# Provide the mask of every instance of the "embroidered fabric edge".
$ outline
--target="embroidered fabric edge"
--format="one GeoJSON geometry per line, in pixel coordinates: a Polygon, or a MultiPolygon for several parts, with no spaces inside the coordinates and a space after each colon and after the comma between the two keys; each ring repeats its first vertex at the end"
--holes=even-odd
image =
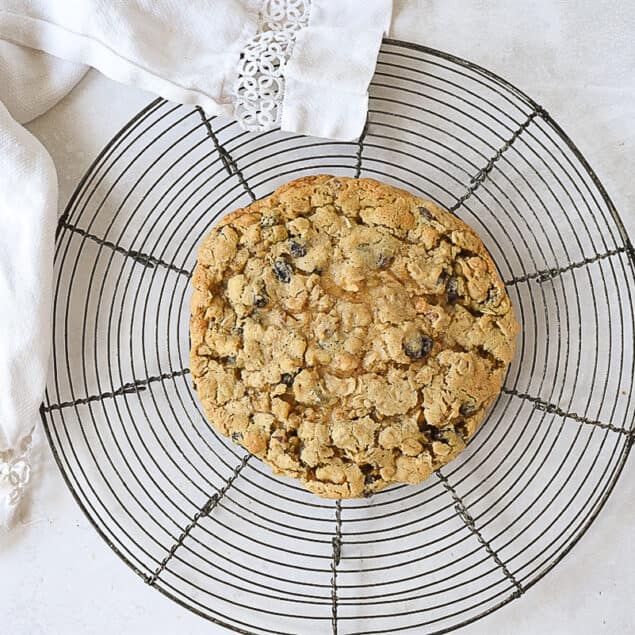
{"type": "Polygon", "coordinates": [[[279,126],[282,118],[282,107],[285,91],[285,70],[293,49],[297,33],[308,26],[311,10],[312,0],[263,0],[259,16],[258,31],[255,36],[248,40],[241,51],[233,93],[234,105],[234,119],[247,131],[266,131],[279,126]]]}

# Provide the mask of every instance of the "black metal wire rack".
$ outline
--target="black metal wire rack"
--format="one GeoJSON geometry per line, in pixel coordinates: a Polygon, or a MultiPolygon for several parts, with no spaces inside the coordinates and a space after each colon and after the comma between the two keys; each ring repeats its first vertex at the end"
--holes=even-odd
{"type": "Polygon", "coordinates": [[[633,249],[610,198],[579,151],[546,111],[517,89],[486,70],[447,54],[403,42],[385,41],[372,85],[367,127],[358,143],[341,143],[272,131],[255,134],[191,108],[156,99],[139,113],[110,141],[80,182],[60,221],[57,235],[52,368],[42,418],[54,455],[73,495],[104,540],[148,584],[198,614],[240,633],[445,633],[485,615],[519,597],[562,560],[600,512],[625,463],[633,441],[634,291],[633,249]],[[314,172],[375,177],[421,194],[454,211],[478,230],[500,268],[522,324],[519,349],[500,398],[464,454],[419,486],[396,486],[363,500],[335,502],[318,499],[291,481],[275,478],[262,463],[217,435],[205,421],[190,385],[188,365],[189,280],[198,243],[222,214],[262,196],[289,179],[314,172]]]}

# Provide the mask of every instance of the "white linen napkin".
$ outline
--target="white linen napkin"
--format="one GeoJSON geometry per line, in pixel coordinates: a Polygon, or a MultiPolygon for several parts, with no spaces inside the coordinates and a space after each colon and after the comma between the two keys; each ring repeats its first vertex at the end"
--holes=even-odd
{"type": "Polygon", "coordinates": [[[344,140],[356,139],[364,128],[368,104],[367,92],[381,42],[391,23],[392,0],[131,0],[122,1],[102,0],[0,0],[0,96],[14,117],[0,104],[0,303],[3,313],[0,326],[0,382],[5,389],[0,401],[0,529],[13,516],[29,478],[29,446],[45,384],[50,342],[50,300],[53,240],[57,202],[56,178],[52,163],[42,146],[14,120],[27,121],[49,107],[80,79],[88,64],[115,80],[145,89],[177,102],[202,106],[207,114],[231,117],[250,130],[264,130],[279,125],[287,131],[344,140]],[[55,58],[14,46],[20,45],[52,54],[55,58]]]}
{"type": "Polygon", "coordinates": [[[383,35],[389,31],[393,0],[189,0],[185,2],[146,0],[67,0],[58,3],[41,0],[0,0],[0,37],[71,61],[90,65],[115,80],[137,86],[177,102],[200,105],[210,115],[222,115],[238,119],[249,127],[259,129],[280,123],[289,131],[349,140],[358,136],[364,125],[369,84],[383,35]],[[286,92],[287,74],[291,74],[290,90],[286,92]],[[324,98],[326,86],[330,99],[324,98]]]}
{"type": "Polygon", "coordinates": [[[0,104],[0,305],[2,312],[0,335],[0,383],[3,393],[0,403],[0,528],[9,524],[28,481],[30,472],[29,459],[32,431],[37,419],[45,385],[50,343],[50,323],[53,246],[57,201],[57,178],[52,160],[40,142],[13,119],[6,108],[0,104]]]}
{"type": "Polygon", "coordinates": [[[281,121],[283,129],[321,137],[349,140],[358,137],[364,128],[368,106],[368,86],[372,78],[383,34],[389,31],[392,14],[392,3],[385,0],[366,0],[362,3],[325,0],[312,4],[308,28],[299,31],[286,71],[286,88],[281,121]]]}
{"type": "Polygon", "coordinates": [[[9,526],[30,479],[32,445],[37,437],[32,436],[45,384],[50,342],[50,293],[52,277],[53,235],[57,204],[57,178],[51,159],[44,148],[20,123],[26,123],[54,105],[78,82],[88,68],[0,40],[0,305],[3,315],[0,326],[0,385],[4,389],[0,398],[0,529],[9,526]]]}

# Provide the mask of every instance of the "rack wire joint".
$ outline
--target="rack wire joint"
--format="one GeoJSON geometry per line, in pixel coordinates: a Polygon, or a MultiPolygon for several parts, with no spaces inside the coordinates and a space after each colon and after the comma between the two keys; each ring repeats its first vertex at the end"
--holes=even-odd
{"type": "Polygon", "coordinates": [[[254,202],[256,197],[243,175],[236,162],[228,151],[222,145],[213,129],[209,119],[206,116],[202,108],[198,105],[196,109],[200,116],[205,127],[208,136],[212,141],[224,167],[230,176],[236,176],[243,188],[254,202]]]}
{"type": "Polygon", "coordinates": [[[336,526],[335,535],[332,539],[331,578],[331,622],[333,635],[337,635],[338,631],[338,608],[337,585],[337,568],[340,564],[342,543],[341,530],[342,525],[341,516],[341,501],[337,500],[335,504],[336,526]]]}
{"type": "Polygon", "coordinates": [[[503,143],[503,144],[481,169],[471,178],[467,191],[450,207],[450,211],[455,212],[470,198],[487,178],[494,167],[495,163],[499,161],[504,153],[508,151],[520,136],[529,126],[536,117],[545,115],[545,111],[541,107],[537,107],[532,111],[524,122],[516,129],[508,140],[503,143]]]}
{"type": "Polygon", "coordinates": [[[40,410],[44,413],[80,405],[86,405],[93,402],[101,401],[123,395],[130,394],[135,394],[144,390],[149,384],[170,379],[190,373],[190,368],[185,368],[180,370],[149,377],[144,379],[140,379],[127,383],[116,389],[110,391],[92,395],[74,400],[51,404],[47,406],[42,405],[40,410]]]}
{"type": "Polygon", "coordinates": [[[509,579],[516,589],[514,597],[520,597],[524,592],[524,588],[504,563],[490,544],[483,536],[477,526],[475,520],[458,494],[445,475],[439,469],[435,473],[455,503],[454,508],[457,514],[466,526],[472,533],[508,579],[509,579]]]}
{"type": "Polygon", "coordinates": [[[367,117],[363,129],[358,139],[357,143],[357,147],[355,156],[356,160],[354,178],[359,179],[361,174],[362,162],[362,155],[364,147],[364,142],[366,137],[368,133],[369,122],[367,117]]]}
{"type": "Polygon", "coordinates": [[[139,251],[126,249],[117,244],[99,237],[81,228],[66,222],[60,222],[57,229],[66,229],[79,235],[99,245],[110,249],[143,265],[148,268],[152,268],[159,266],[190,278],[192,274],[188,270],[181,268],[152,256],[139,251]]]}
{"type": "Polygon", "coordinates": [[[551,280],[560,275],[568,271],[584,267],[589,265],[616,255],[629,252],[626,247],[619,247],[591,257],[584,258],[580,261],[574,262],[562,267],[552,268],[538,271],[510,279],[504,283],[509,286],[536,279],[537,283],[542,283],[551,280]]]}
{"type": "Polygon", "coordinates": [[[543,400],[537,397],[511,389],[503,387],[502,392],[533,403],[535,408],[550,414],[555,414],[562,417],[574,420],[578,422],[590,425],[631,437],[635,434],[635,430],[630,430],[613,425],[613,424],[591,419],[573,412],[567,412],[555,404],[543,400]]]}
{"type": "Polygon", "coordinates": [[[247,463],[252,455],[248,454],[243,457],[241,461],[234,469],[232,474],[223,487],[213,494],[192,518],[188,524],[183,530],[177,539],[152,575],[146,576],[145,580],[149,585],[153,586],[156,582],[161,574],[165,569],[168,563],[182,545],[191,532],[202,518],[209,515],[215,508],[224,496],[247,463]]]}

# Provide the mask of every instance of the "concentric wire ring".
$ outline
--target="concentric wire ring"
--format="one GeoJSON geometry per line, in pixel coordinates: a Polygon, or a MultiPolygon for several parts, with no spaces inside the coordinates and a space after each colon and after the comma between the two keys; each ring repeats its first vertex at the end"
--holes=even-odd
{"type": "Polygon", "coordinates": [[[107,145],[80,182],[60,220],[56,244],[53,369],[41,415],[50,443],[67,485],[93,525],[117,554],[145,581],[190,610],[241,633],[445,633],[489,613],[521,595],[564,557],[600,512],[622,469],[634,439],[632,385],[634,370],[633,249],[608,195],[578,150],[546,112],[517,89],[482,68],[444,53],[402,42],[386,41],[379,56],[365,131],[358,143],[341,143],[272,131],[255,135],[196,110],[157,99],[135,116],[107,145]],[[205,421],[190,385],[188,362],[189,280],[198,243],[221,215],[265,195],[291,178],[317,173],[375,177],[418,193],[457,213],[481,234],[507,285],[523,328],[518,352],[498,401],[465,453],[418,487],[396,486],[366,499],[335,503],[314,497],[294,482],[273,477],[267,467],[215,433],[205,421]]]}

